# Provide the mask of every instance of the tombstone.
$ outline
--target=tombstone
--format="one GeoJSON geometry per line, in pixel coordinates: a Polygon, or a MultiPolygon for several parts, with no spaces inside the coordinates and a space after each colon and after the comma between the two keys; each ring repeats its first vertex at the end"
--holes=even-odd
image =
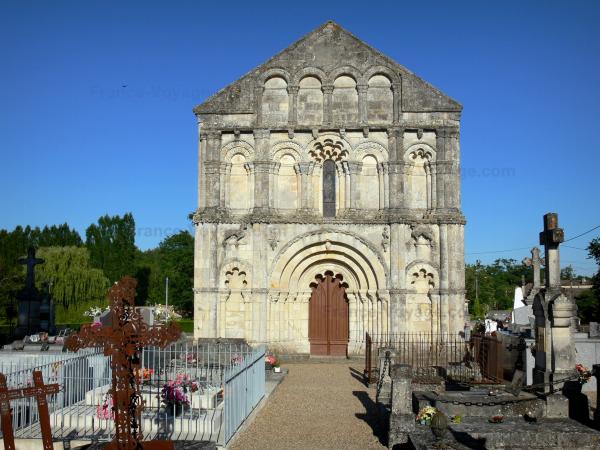
{"type": "Polygon", "coordinates": [[[49,330],[40,330],[40,309],[42,301],[42,296],[35,286],[35,266],[39,264],[44,264],[44,260],[35,256],[35,247],[29,247],[27,257],[18,259],[19,264],[27,265],[26,286],[17,294],[18,306],[18,324],[14,335],[19,338],[41,331],[51,331],[49,330]]]}
{"type": "Polygon", "coordinates": [[[600,337],[600,324],[597,322],[590,322],[589,325],[589,337],[592,338],[596,338],[600,337]]]}
{"type": "Polygon", "coordinates": [[[533,308],[535,319],[536,353],[534,375],[534,383],[545,383],[544,391],[549,392],[562,388],[563,380],[573,375],[575,370],[575,349],[572,326],[572,318],[575,312],[574,303],[562,293],[560,279],[560,259],[559,246],[564,240],[564,232],[558,225],[558,215],[554,213],[549,213],[544,216],[544,230],[540,234],[540,242],[545,248],[546,274],[545,287],[540,289],[534,297],[533,308]]]}
{"type": "Polygon", "coordinates": [[[533,247],[531,250],[531,258],[524,258],[523,263],[527,266],[533,266],[533,285],[531,290],[528,294],[523,300],[526,305],[531,305],[535,296],[541,288],[541,266],[545,264],[545,259],[540,258],[540,251],[538,247],[533,247]]]}
{"type": "Polygon", "coordinates": [[[55,318],[55,312],[53,298],[52,300],[50,289],[50,283],[45,282],[44,285],[45,291],[42,297],[40,308],[40,330],[41,330],[51,335],[56,335],[55,318]]]}

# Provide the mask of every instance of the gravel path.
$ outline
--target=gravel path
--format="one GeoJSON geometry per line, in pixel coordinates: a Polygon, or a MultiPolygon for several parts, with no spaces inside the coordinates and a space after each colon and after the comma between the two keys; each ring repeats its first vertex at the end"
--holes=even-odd
{"type": "Polygon", "coordinates": [[[375,388],[366,388],[360,379],[362,368],[359,363],[344,361],[337,363],[297,363],[284,365],[290,371],[282,383],[249,425],[234,441],[230,449],[237,450],[293,449],[312,450],[355,449],[384,449],[379,437],[383,435],[382,422],[376,411],[375,404],[375,388]]]}

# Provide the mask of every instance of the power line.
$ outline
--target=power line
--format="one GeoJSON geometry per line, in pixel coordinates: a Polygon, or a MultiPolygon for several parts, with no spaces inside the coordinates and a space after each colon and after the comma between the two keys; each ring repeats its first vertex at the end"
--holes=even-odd
{"type": "Polygon", "coordinates": [[[567,239],[564,241],[562,242],[568,242],[583,236],[599,228],[600,228],[600,225],[594,227],[589,230],[582,233],[574,237],[567,239]]]}
{"type": "Polygon", "coordinates": [[[587,251],[587,249],[585,248],[576,247],[567,245],[562,244],[564,245],[561,245],[561,247],[565,247],[567,248],[580,250],[585,251],[587,251]]]}
{"type": "Polygon", "coordinates": [[[530,249],[530,247],[523,247],[519,248],[510,249],[502,250],[487,251],[477,252],[468,252],[464,254],[466,255],[487,254],[498,253],[515,251],[527,249],[530,249]]]}
{"type": "MultiPolygon", "coordinates": [[[[509,252],[515,251],[530,249],[530,247],[523,247],[519,248],[500,250],[486,251],[476,252],[468,252],[464,254],[466,255],[490,254],[498,253],[509,252]]],[[[599,228],[600,228],[600,224],[586,231],[571,238],[564,240],[563,242],[568,242],[579,238],[599,228]]],[[[575,249],[587,251],[587,249],[565,245],[563,243],[562,246],[575,249]]]]}

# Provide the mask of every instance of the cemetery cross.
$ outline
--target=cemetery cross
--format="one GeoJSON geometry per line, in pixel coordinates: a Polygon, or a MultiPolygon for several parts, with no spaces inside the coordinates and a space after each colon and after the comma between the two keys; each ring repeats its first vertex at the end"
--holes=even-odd
{"type": "Polygon", "coordinates": [[[127,450],[134,450],[154,448],[173,448],[169,443],[156,441],[151,444],[144,441],[140,427],[143,402],[140,392],[141,354],[143,348],[147,346],[157,346],[162,348],[178,339],[181,333],[179,327],[173,323],[158,326],[148,327],[135,307],[136,280],[130,277],[125,277],[112,286],[109,292],[111,319],[111,325],[87,324],[82,326],[80,332],[67,338],[65,345],[69,350],[74,351],[88,347],[103,347],[105,356],[111,356],[113,408],[116,432],[114,440],[110,444],[110,449],[127,450]]]}
{"type": "Polygon", "coordinates": [[[41,371],[33,371],[33,386],[25,388],[8,389],[5,375],[0,373],[0,413],[2,426],[4,446],[4,450],[15,450],[14,436],[12,426],[12,418],[10,404],[10,400],[15,400],[28,397],[36,397],[37,401],[40,425],[44,450],[53,450],[53,445],[48,406],[46,396],[58,393],[60,389],[58,384],[53,384],[45,385],[43,381],[43,376],[41,371]]]}

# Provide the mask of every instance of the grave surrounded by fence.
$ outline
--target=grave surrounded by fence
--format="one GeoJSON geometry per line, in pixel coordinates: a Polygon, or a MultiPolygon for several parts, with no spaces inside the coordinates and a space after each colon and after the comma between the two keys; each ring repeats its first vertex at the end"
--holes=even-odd
{"type": "Polygon", "coordinates": [[[364,378],[367,383],[381,382],[381,378],[385,375],[386,365],[388,373],[391,364],[402,364],[411,366],[416,374],[431,374],[433,368],[436,375],[449,381],[487,384],[491,384],[503,381],[501,343],[495,337],[478,334],[471,334],[467,340],[464,335],[452,334],[417,333],[381,334],[372,335],[366,332],[365,339],[365,359],[364,378]]]}
{"type": "MultiPolygon", "coordinates": [[[[145,440],[161,440],[210,441],[226,444],[263,397],[265,392],[265,347],[253,348],[243,342],[177,342],[165,348],[148,347],[143,350],[140,372],[141,396],[146,405],[139,424],[145,440]]],[[[58,383],[61,391],[47,397],[53,440],[111,441],[115,432],[114,417],[109,390],[112,386],[110,357],[104,355],[102,349],[85,349],[75,353],[66,353],[30,358],[25,354],[0,362],[0,372],[5,374],[9,389],[31,386],[33,370],[39,370],[47,383],[58,383]]],[[[41,431],[35,398],[23,398],[11,402],[13,417],[13,432],[16,439],[41,439],[41,431]]]]}

